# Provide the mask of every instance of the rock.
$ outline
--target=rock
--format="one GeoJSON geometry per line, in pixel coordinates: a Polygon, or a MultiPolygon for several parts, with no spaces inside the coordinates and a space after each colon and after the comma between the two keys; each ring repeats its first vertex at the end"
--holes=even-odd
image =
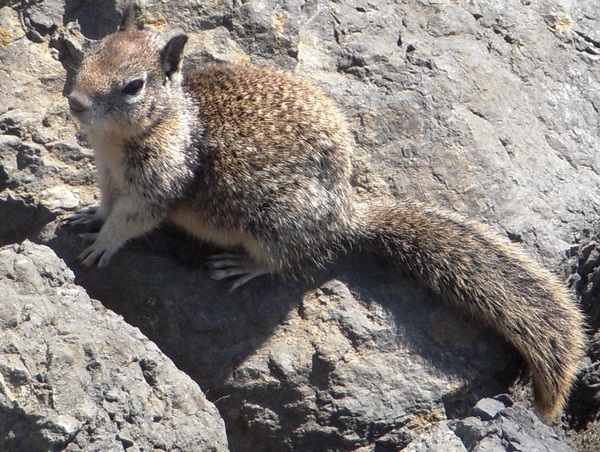
{"type": "Polygon", "coordinates": [[[467,452],[468,450],[463,444],[458,436],[456,436],[446,423],[438,423],[424,434],[410,443],[407,447],[403,449],[406,452],[426,452],[435,451],[458,452],[467,452]]]}
{"type": "MultiPolygon", "coordinates": [[[[459,438],[466,449],[471,450],[484,436],[484,426],[487,425],[482,419],[474,416],[470,416],[456,422],[452,429],[453,433],[459,438]]],[[[442,425],[446,425],[444,422],[442,425]]]]}
{"type": "Polygon", "coordinates": [[[493,451],[572,452],[573,449],[563,442],[551,428],[540,421],[535,414],[521,407],[505,407],[500,401],[492,399],[481,399],[473,410],[474,415],[459,421],[445,421],[439,423],[411,442],[405,450],[410,451],[449,451],[453,452],[472,451],[481,452],[493,451]],[[481,407],[494,405],[495,416],[491,419],[486,410],[482,411],[481,407]]]}
{"type": "Polygon", "coordinates": [[[61,210],[66,211],[70,211],[79,206],[79,197],[72,191],[66,187],[62,186],[56,186],[44,191],[40,195],[41,204],[51,211],[61,210]]]}
{"type": "Polygon", "coordinates": [[[427,292],[408,282],[398,281],[385,265],[362,257],[343,259],[335,269],[318,276],[315,284],[297,283],[289,285],[271,278],[253,283],[231,294],[226,284],[209,280],[198,261],[209,252],[166,229],[133,244],[113,259],[110,266],[100,272],[83,270],[73,261],[85,243],[64,227],[51,243],[78,273],[78,281],[94,296],[151,335],[161,348],[203,387],[209,388],[227,422],[231,450],[265,450],[275,443],[280,450],[356,449],[374,444],[391,449],[407,444],[414,436],[415,425],[426,428],[445,418],[447,413],[466,413],[479,394],[493,395],[503,386],[489,376],[504,371],[510,364],[510,355],[495,339],[430,298],[427,292]],[[169,249],[172,258],[159,255],[169,249]],[[449,325],[457,329],[448,334],[449,325]]]}
{"type": "Polygon", "coordinates": [[[590,324],[594,326],[600,326],[600,247],[598,243],[600,242],[600,223],[595,223],[592,228],[585,233],[583,237],[579,239],[580,243],[573,248],[569,257],[568,263],[570,276],[569,283],[573,287],[580,298],[582,306],[589,315],[590,324]]]}
{"type": "Polygon", "coordinates": [[[126,324],[122,318],[89,299],[84,290],[73,283],[74,275],[49,248],[25,241],[20,245],[11,245],[0,249],[0,323],[3,333],[0,353],[0,449],[5,450],[112,450],[133,447],[137,450],[227,450],[224,424],[213,404],[207,401],[195,383],[178,369],[137,329],[126,324]]]}
{"type": "Polygon", "coordinates": [[[16,156],[17,152],[16,149],[21,145],[21,141],[18,137],[3,135],[0,138],[0,190],[6,188],[8,182],[13,174],[17,169],[17,160],[16,156]]]}
{"type": "Polygon", "coordinates": [[[9,191],[4,191],[0,193],[0,220],[0,246],[11,243],[20,242],[28,237],[32,237],[36,235],[51,221],[57,216],[40,204],[34,202],[30,199],[24,199],[20,196],[9,191]]]}
{"type": "Polygon", "coordinates": [[[600,240],[600,223],[595,222],[591,228],[583,232],[570,252],[569,258],[565,262],[564,266],[570,275],[569,284],[574,290],[581,304],[587,313],[592,334],[589,343],[588,359],[583,363],[579,381],[571,396],[571,402],[572,410],[566,424],[576,431],[586,431],[585,435],[574,435],[572,443],[579,450],[597,450],[600,446],[600,333],[600,250],[598,244],[600,240]]]}
{"type": "MultiPolygon", "coordinates": [[[[477,412],[488,420],[468,415],[477,401],[508,390],[522,364],[499,339],[431,298],[429,293],[368,255],[355,254],[316,274],[313,283],[286,283],[266,277],[230,294],[226,285],[209,280],[200,263],[214,249],[196,244],[168,226],[128,245],[103,271],[82,269],[74,259],[87,244],[73,231],[59,227],[60,219],[74,208],[98,203],[91,154],[67,114],[65,72],[72,74],[87,42],[112,32],[119,23],[122,2],[42,0],[22,8],[14,1],[0,9],[0,50],[6,70],[0,76],[0,245],[30,240],[49,245],[69,264],[85,291],[138,327],[207,392],[226,420],[231,450],[395,450],[407,446],[419,449],[443,440],[459,450],[490,447],[533,447],[542,430],[519,404],[529,399],[514,396],[515,406],[503,409],[497,402],[482,401],[477,412]],[[502,444],[494,429],[507,434],[502,444]]],[[[151,0],[138,4],[140,23],[166,33],[183,28],[190,36],[186,65],[207,61],[239,61],[282,67],[318,84],[342,105],[354,130],[356,141],[354,185],[360,198],[381,193],[440,205],[484,221],[555,269],[576,237],[594,229],[600,184],[599,138],[598,18],[596,0],[532,2],[523,0],[456,2],[423,1],[333,2],[287,0],[188,2],[151,0]]],[[[598,338],[593,338],[589,358],[559,429],[581,450],[594,450],[598,444],[598,338]]],[[[596,248],[590,235],[561,267],[573,275],[573,286],[593,322],[597,319],[596,248]]],[[[139,445],[143,435],[153,436],[153,423],[130,425],[121,408],[123,392],[108,390],[102,402],[108,426],[128,426],[97,441],[116,441],[120,448],[139,445]]],[[[39,440],[60,442],[71,435],[95,407],[64,398],[65,412],[53,414],[39,440]]],[[[158,379],[152,360],[133,362],[142,388],[158,379]]],[[[29,381],[28,366],[8,358],[0,360],[16,381],[29,381]]],[[[0,307],[6,328],[19,328],[19,311],[3,302],[0,307]]],[[[80,359],[82,353],[57,341],[56,363],[80,359]]],[[[113,315],[96,305],[86,318],[94,325],[113,315]]],[[[66,381],[98,372],[92,368],[64,374],[66,381]]],[[[62,325],[70,310],[44,314],[62,325]]],[[[138,340],[140,335],[119,322],[121,333],[138,340]]],[[[30,432],[32,423],[12,424],[15,431],[30,432]]],[[[0,413],[0,426],[12,419],[0,413]]]]}
{"type": "Polygon", "coordinates": [[[573,452],[572,448],[565,444],[551,428],[540,421],[538,417],[533,413],[520,407],[509,407],[499,412],[497,417],[489,421],[483,423],[480,435],[482,439],[468,449],[479,452],[495,450],[501,451],[506,450],[541,452],[551,451],[556,452],[573,452]]]}
{"type": "Polygon", "coordinates": [[[482,420],[487,421],[495,418],[501,410],[505,408],[505,405],[501,401],[490,398],[486,398],[479,401],[472,409],[470,414],[479,418],[482,420]]]}

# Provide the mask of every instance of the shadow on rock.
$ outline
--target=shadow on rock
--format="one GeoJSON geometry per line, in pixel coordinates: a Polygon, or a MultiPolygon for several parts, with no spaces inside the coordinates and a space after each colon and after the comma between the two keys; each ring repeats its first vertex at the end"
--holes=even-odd
{"type": "Polygon", "coordinates": [[[148,336],[183,370],[198,382],[226,419],[231,450],[249,450],[247,445],[267,451],[274,444],[287,444],[290,448],[355,447],[376,441],[391,448],[410,442],[415,415],[425,416],[431,422],[465,413],[478,398],[502,392],[514,376],[515,362],[504,343],[432,298],[430,294],[386,264],[362,254],[349,255],[316,276],[314,282],[284,282],[272,276],[257,279],[231,293],[227,281],[211,281],[203,267],[204,258],[218,250],[199,244],[169,226],[132,242],[116,254],[107,269],[88,269],[76,263],[76,257],[87,244],[72,231],[64,226],[48,244],[75,271],[77,283],[148,336]]]}
{"type": "Polygon", "coordinates": [[[29,237],[35,236],[50,222],[56,218],[56,214],[40,204],[28,204],[25,200],[13,198],[10,194],[0,198],[0,238],[0,247],[12,243],[19,243],[29,237]]]}

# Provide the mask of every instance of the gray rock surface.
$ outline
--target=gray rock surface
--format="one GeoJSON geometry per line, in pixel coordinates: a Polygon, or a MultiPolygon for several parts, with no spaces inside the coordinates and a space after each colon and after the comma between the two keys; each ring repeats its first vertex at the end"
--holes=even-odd
{"type": "MultiPolygon", "coordinates": [[[[448,415],[466,411],[482,395],[493,395],[506,385],[515,369],[510,369],[512,355],[496,339],[440,304],[411,282],[400,282],[385,264],[356,255],[344,260],[312,284],[300,283],[286,285],[274,279],[253,283],[231,294],[225,284],[211,281],[194,260],[209,253],[206,249],[190,247],[183,239],[163,231],[133,245],[116,257],[113,264],[100,272],[80,269],[77,280],[93,295],[137,325],[207,391],[227,421],[231,450],[351,450],[363,447],[393,449],[408,443],[415,435],[414,428],[427,428],[448,415]],[[177,250],[170,259],[160,255],[167,249],[177,250]]],[[[50,242],[70,263],[83,244],[67,229],[50,242]]]]}
{"type": "Polygon", "coordinates": [[[531,412],[521,407],[512,406],[509,402],[507,407],[502,399],[507,399],[506,395],[495,399],[486,398],[479,401],[467,418],[460,420],[444,421],[437,424],[410,443],[404,450],[408,452],[498,452],[505,451],[550,452],[573,452],[572,448],[565,444],[551,428],[543,423],[531,412]]]}
{"type": "MultiPolygon", "coordinates": [[[[97,203],[91,154],[68,116],[62,86],[87,39],[97,39],[116,29],[123,4],[114,0],[84,1],[43,0],[34,2],[4,2],[0,8],[0,166],[0,246],[28,239],[49,245],[75,271],[77,281],[89,294],[139,328],[204,389],[225,418],[231,450],[395,450],[421,440],[423,432],[450,439],[456,430],[446,419],[465,417],[478,399],[505,391],[522,365],[499,340],[433,299],[430,294],[366,255],[354,254],[315,276],[315,282],[287,284],[265,277],[230,295],[225,284],[210,281],[200,264],[212,249],[194,243],[167,227],[129,245],[103,271],[80,269],[74,258],[85,245],[74,232],[58,227],[60,218],[78,208],[97,203]]],[[[184,29],[189,33],[188,64],[206,61],[243,61],[285,68],[320,85],[343,106],[355,130],[356,143],[354,184],[360,197],[379,193],[439,204],[485,221],[555,269],[583,230],[592,230],[598,211],[600,124],[599,19],[597,0],[532,2],[523,0],[455,2],[421,0],[328,2],[323,0],[171,2],[139,1],[144,24],[162,31],[184,29]]],[[[598,437],[598,405],[583,403],[598,382],[597,357],[591,353],[581,386],[557,430],[583,451],[598,437]]],[[[534,422],[524,413],[509,422],[534,422]]],[[[111,311],[95,310],[100,322],[111,311]]],[[[599,305],[594,301],[584,306],[591,311],[599,305]]],[[[572,270],[573,261],[560,267],[572,270]]]]}
{"type": "Polygon", "coordinates": [[[26,241],[19,245],[9,245],[0,249],[0,327],[2,331],[0,350],[0,449],[7,451],[37,451],[198,450],[227,451],[224,424],[218,412],[189,377],[177,369],[165,355],[137,329],[125,323],[122,318],[90,299],[82,288],[74,284],[74,274],[49,248],[26,241]]]}

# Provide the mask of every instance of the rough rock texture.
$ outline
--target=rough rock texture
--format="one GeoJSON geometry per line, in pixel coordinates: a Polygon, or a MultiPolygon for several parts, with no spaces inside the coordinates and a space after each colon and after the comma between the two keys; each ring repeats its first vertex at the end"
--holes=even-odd
{"type": "Polygon", "coordinates": [[[50,451],[175,450],[228,450],[223,421],[213,404],[208,402],[198,387],[187,375],[176,369],[171,361],[137,329],[125,323],[121,317],[105,309],[100,303],[92,301],[81,287],[74,285],[74,274],[49,248],[26,241],[19,245],[8,245],[0,250],[0,327],[3,333],[0,348],[0,449],[7,451],[50,451]]]}
{"type": "Polygon", "coordinates": [[[460,420],[444,421],[439,423],[418,438],[412,441],[404,450],[408,452],[419,452],[438,451],[456,452],[513,451],[542,452],[569,452],[574,450],[565,444],[551,428],[543,423],[532,413],[520,407],[513,407],[511,401],[504,394],[494,399],[481,399],[467,418],[460,420]]]}
{"type": "MultiPolygon", "coordinates": [[[[113,0],[85,1],[38,0],[0,2],[0,205],[0,245],[28,239],[49,245],[75,272],[77,282],[93,296],[144,332],[215,401],[226,423],[231,450],[393,450],[424,440],[422,435],[457,435],[449,419],[463,419],[478,399],[506,391],[522,364],[501,341],[437,302],[429,293],[369,256],[354,254],[316,276],[316,282],[287,285],[265,277],[230,295],[225,284],[209,280],[200,263],[213,250],[194,243],[167,227],[135,242],[116,255],[107,270],[87,270],[76,266],[75,257],[86,244],[74,233],[58,226],[63,215],[97,201],[91,154],[68,116],[62,89],[86,39],[97,39],[116,29],[122,4],[113,0]]],[[[524,0],[457,2],[419,0],[393,1],[256,0],[172,1],[140,1],[141,22],[160,30],[185,29],[190,35],[187,64],[208,61],[243,61],[285,68],[315,82],[341,103],[354,127],[357,144],[354,184],[360,197],[379,193],[436,203],[487,222],[556,270],[590,276],[591,284],[573,282],[573,289],[583,297],[583,307],[596,319],[598,302],[584,288],[597,286],[595,254],[589,248],[599,203],[600,24],[596,0],[532,2],[524,0]],[[568,249],[572,260],[558,267],[568,249]],[[570,248],[579,237],[579,248],[570,248]]],[[[597,387],[600,376],[595,339],[582,378],[557,432],[581,450],[593,450],[599,443],[597,387]]],[[[518,423],[530,438],[538,438],[532,415],[515,406],[486,422],[507,422],[488,431],[510,431],[518,423]]],[[[111,314],[97,310],[98,321],[111,314]]]]}
{"type": "Polygon", "coordinates": [[[570,423],[576,431],[582,431],[587,433],[577,435],[572,432],[574,446],[581,450],[600,450],[600,303],[600,222],[596,222],[590,229],[585,231],[571,251],[567,264],[571,266],[569,282],[580,298],[582,307],[588,312],[591,336],[588,355],[590,362],[583,370],[578,383],[571,397],[573,409],[570,414],[570,423]]]}

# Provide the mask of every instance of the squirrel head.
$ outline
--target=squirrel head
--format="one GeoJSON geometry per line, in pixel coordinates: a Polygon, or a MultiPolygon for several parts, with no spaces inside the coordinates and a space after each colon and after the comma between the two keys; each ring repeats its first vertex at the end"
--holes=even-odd
{"type": "Polygon", "coordinates": [[[73,89],[67,97],[71,114],[84,128],[117,135],[143,135],[147,129],[160,120],[160,116],[169,114],[168,106],[182,95],[182,86],[181,65],[183,57],[183,49],[187,41],[187,35],[179,33],[169,38],[153,33],[135,29],[133,7],[128,7],[125,13],[118,31],[95,43],[84,57],[74,81],[73,89]]]}

